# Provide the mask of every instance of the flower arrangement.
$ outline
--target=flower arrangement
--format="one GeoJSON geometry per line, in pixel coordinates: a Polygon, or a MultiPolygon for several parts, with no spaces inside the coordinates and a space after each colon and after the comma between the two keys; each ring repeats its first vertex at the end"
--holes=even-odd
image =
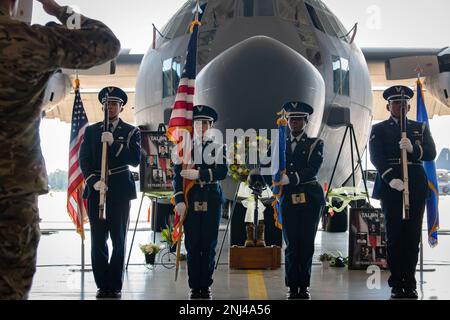
{"type": "Polygon", "coordinates": [[[323,253],[319,256],[319,260],[323,263],[324,266],[328,265],[332,267],[335,267],[340,268],[345,267],[348,263],[348,257],[343,257],[341,252],[337,251],[337,254],[323,253]]]}
{"type": "Polygon", "coordinates": [[[250,154],[267,153],[267,149],[270,144],[270,140],[262,137],[258,135],[254,141],[250,141],[251,139],[247,137],[245,139],[238,139],[236,143],[233,144],[233,148],[229,154],[228,162],[230,163],[229,168],[228,175],[232,177],[236,182],[242,182],[246,183],[250,170],[247,166],[246,161],[250,154]]]}
{"type": "Polygon", "coordinates": [[[322,262],[329,261],[327,262],[332,261],[333,257],[331,254],[326,253],[322,253],[319,257],[319,260],[322,262]]]}
{"type": "Polygon", "coordinates": [[[141,250],[144,254],[157,254],[161,249],[159,245],[152,243],[148,243],[150,244],[139,245],[139,246],[141,250]]]}

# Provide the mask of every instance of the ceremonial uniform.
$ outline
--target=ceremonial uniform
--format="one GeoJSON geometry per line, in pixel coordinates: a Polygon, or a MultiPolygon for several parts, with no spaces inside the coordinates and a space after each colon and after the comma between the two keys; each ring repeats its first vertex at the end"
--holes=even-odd
{"type": "MultiPolygon", "coordinates": [[[[287,139],[286,148],[286,173],[289,183],[283,186],[282,212],[283,236],[286,243],[285,256],[285,285],[290,288],[290,298],[309,298],[308,288],[310,284],[312,261],[314,250],[314,242],[322,210],[325,203],[324,192],[317,179],[317,174],[322,165],[324,144],[322,140],[317,138],[311,138],[303,131],[299,136],[295,137],[291,134],[287,139]]],[[[314,112],[309,105],[299,102],[290,102],[283,106],[289,117],[307,117],[314,112]]]]}
{"type": "MultiPolygon", "coordinates": [[[[188,193],[187,200],[187,212],[184,224],[185,238],[185,245],[187,253],[188,277],[189,286],[191,290],[191,298],[209,298],[209,287],[212,285],[217,241],[220,219],[222,214],[223,198],[222,190],[219,181],[225,180],[228,170],[226,159],[226,150],[224,146],[209,139],[201,141],[195,138],[193,146],[193,156],[195,164],[193,169],[198,171],[194,186],[188,193]]],[[[179,204],[185,201],[183,193],[183,167],[180,163],[174,166],[174,178],[173,182],[175,203],[179,204]]],[[[217,121],[217,114],[212,108],[205,106],[194,106],[193,121],[204,120],[217,121]]]]}
{"type": "MultiPolygon", "coordinates": [[[[122,288],[125,253],[125,243],[129,220],[130,200],[136,198],[135,182],[129,169],[129,165],[136,167],[140,162],[140,133],[139,129],[118,119],[115,124],[111,122],[114,141],[108,148],[108,172],[105,215],[107,220],[99,220],[99,203],[100,193],[93,187],[100,180],[102,153],[102,143],[101,138],[104,130],[102,122],[90,126],[86,129],[84,139],[80,151],[80,166],[87,185],[84,196],[88,201],[88,214],[91,227],[91,253],[94,276],[97,287],[103,292],[103,297],[120,292],[122,288]],[[109,233],[112,241],[113,250],[110,262],[107,241],[109,233]]],[[[110,87],[100,91],[99,100],[103,103],[107,91],[110,99],[119,98],[127,100],[124,92],[118,88],[110,87]]]]}
{"type": "MultiPolygon", "coordinates": [[[[120,43],[108,27],[100,22],[81,16],[81,30],[69,30],[60,26],[50,27],[35,25],[31,26],[13,19],[8,15],[0,11],[0,299],[26,299],[31,286],[36,264],[36,252],[39,240],[39,236],[37,196],[48,192],[48,184],[45,166],[40,147],[39,128],[41,116],[42,99],[49,79],[59,68],[85,69],[112,59],[118,55],[120,43]]],[[[62,7],[56,16],[65,26],[71,14],[68,7],[62,7]]]]}
{"type": "MultiPolygon", "coordinates": [[[[408,158],[408,168],[410,200],[410,220],[404,221],[402,217],[403,199],[401,189],[396,187],[395,182],[402,179],[400,160],[401,151],[399,144],[401,137],[401,131],[398,119],[393,117],[373,126],[369,144],[371,161],[378,170],[373,192],[373,198],[381,200],[381,207],[386,218],[387,244],[387,255],[391,275],[389,279],[389,284],[395,291],[404,290],[411,293],[416,289],[415,271],[417,263],[425,203],[429,195],[428,181],[421,161],[432,161],[436,156],[436,149],[429,130],[425,124],[407,119],[407,136],[412,145],[408,158]]],[[[411,89],[401,86],[396,86],[386,90],[383,97],[388,101],[400,100],[402,95],[407,101],[415,95],[411,89]]]]}

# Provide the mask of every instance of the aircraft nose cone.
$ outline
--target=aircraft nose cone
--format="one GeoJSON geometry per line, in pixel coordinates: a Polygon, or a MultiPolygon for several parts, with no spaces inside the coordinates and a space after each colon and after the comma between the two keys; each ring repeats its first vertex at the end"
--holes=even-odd
{"type": "Polygon", "coordinates": [[[222,130],[227,129],[250,129],[275,128],[277,115],[284,103],[290,101],[300,101],[310,104],[315,110],[308,127],[308,134],[314,135],[318,133],[322,120],[325,98],[325,84],[321,75],[313,65],[301,55],[282,43],[266,36],[256,36],[243,41],[223,52],[209,63],[197,76],[195,103],[207,105],[215,108],[219,114],[219,120],[216,127],[222,130]]]}

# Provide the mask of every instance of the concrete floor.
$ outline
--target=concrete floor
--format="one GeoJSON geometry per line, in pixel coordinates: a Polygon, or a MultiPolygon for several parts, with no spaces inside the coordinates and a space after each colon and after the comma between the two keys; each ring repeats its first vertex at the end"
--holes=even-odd
{"type": "MultiPolygon", "coordinates": [[[[383,271],[374,276],[362,271],[332,268],[324,270],[318,262],[318,255],[325,251],[341,251],[343,255],[347,254],[348,233],[332,234],[319,231],[316,240],[316,252],[314,260],[311,289],[312,299],[329,300],[389,300],[390,290],[387,285],[388,271],[383,271]],[[368,280],[370,285],[372,289],[368,289],[368,280]]],[[[55,253],[47,247],[58,245],[68,248],[67,234],[62,233],[49,236],[43,236],[40,245],[40,260],[30,295],[30,300],[52,300],[57,299],[80,300],[90,300],[95,299],[96,288],[92,272],[70,271],[70,263],[54,266],[55,253]]],[[[143,263],[143,257],[137,247],[137,243],[143,243],[149,235],[149,231],[141,231],[136,234],[135,246],[130,259],[131,263],[125,275],[122,299],[129,300],[178,300],[187,299],[188,290],[186,264],[182,261],[178,281],[174,281],[174,269],[166,269],[161,264],[150,270],[143,263]]],[[[286,289],[284,285],[284,265],[279,270],[228,270],[228,247],[225,246],[219,266],[214,275],[213,299],[218,300],[278,300],[286,298],[286,289]]],[[[430,260],[425,260],[425,268],[434,268],[435,272],[423,272],[423,282],[418,289],[421,300],[450,299],[450,265],[449,260],[450,236],[441,236],[439,253],[430,260]]],[[[434,256],[426,248],[425,257],[434,256]]],[[[86,242],[86,251],[88,256],[90,243],[86,242]]],[[[223,226],[218,238],[221,240],[223,236],[223,226]]],[[[420,272],[416,276],[420,283],[420,272]]],[[[76,241],[76,235],[70,242],[76,241]]],[[[58,255],[58,262],[63,258],[58,255]]],[[[91,260],[87,257],[87,264],[91,260]]]]}
{"type": "MultiPolygon", "coordinates": [[[[31,300],[46,300],[63,299],[74,300],[85,299],[90,300],[95,299],[96,288],[92,272],[72,272],[73,267],[79,269],[80,259],[80,237],[73,230],[73,226],[65,212],[66,193],[55,193],[40,197],[40,212],[43,219],[41,229],[60,229],[55,233],[42,234],[38,251],[38,266],[30,296],[31,300]]],[[[317,235],[311,289],[312,299],[330,299],[382,300],[389,299],[390,291],[387,285],[388,271],[382,271],[379,275],[379,288],[368,289],[367,284],[370,275],[363,271],[350,271],[346,269],[333,269],[323,270],[317,258],[321,253],[339,250],[344,256],[348,256],[348,233],[333,234],[319,231],[317,235]]],[[[146,243],[153,240],[153,235],[146,220],[146,211],[148,200],[144,204],[130,260],[130,266],[124,277],[123,299],[153,300],[186,299],[188,291],[186,267],[182,261],[178,282],[174,283],[174,269],[166,269],[160,264],[153,270],[148,270],[144,264],[144,258],[138,247],[139,243],[146,243]]],[[[242,299],[246,300],[261,299],[285,299],[284,274],[284,265],[279,270],[256,270],[252,271],[236,270],[228,270],[228,248],[226,244],[220,260],[219,267],[214,276],[215,281],[212,288],[214,299],[228,300],[242,299]]],[[[420,299],[431,300],[450,300],[450,232],[446,231],[439,236],[439,245],[435,248],[430,248],[425,242],[424,249],[425,269],[432,268],[436,271],[423,273],[423,283],[419,288],[420,299]]],[[[440,214],[441,230],[450,230],[450,197],[440,197],[440,214]]],[[[135,200],[132,204],[130,228],[134,228],[137,217],[139,203],[135,200]]],[[[87,231],[85,245],[85,258],[88,268],[90,263],[90,235],[87,231]]],[[[219,239],[219,246],[224,234],[225,225],[227,221],[223,219],[219,239]]],[[[132,230],[128,232],[127,255],[131,244],[132,230]]],[[[420,283],[420,273],[417,273],[417,279],[420,283]]]]}

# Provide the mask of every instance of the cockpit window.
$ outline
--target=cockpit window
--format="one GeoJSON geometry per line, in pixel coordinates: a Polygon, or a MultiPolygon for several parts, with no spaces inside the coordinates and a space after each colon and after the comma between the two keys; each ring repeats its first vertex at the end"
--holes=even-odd
{"type": "Polygon", "coordinates": [[[303,2],[298,0],[277,0],[278,13],[279,17],[285,19],[298,22],[303,25],[309,25],[308,19],[305,11],[303,6],[303,2]]]}
{"type": "Polygon", "coordinates": [[[322,1],[318,0],[307,0],[305,4],[310,15],[312,21],[315,27],[321,31],[331,36],[336,37],[344,41],[348,41],[346,37],[347,32],[345,28],[341,23],[322,1]]]}
{"type": "Polygon", "coordinates": [[[240,11],[240,16],[248,17],[257,16],[274,16],[274,7],[273,0],[241,0],[240,11]]]}
{"type": "Polygon", "coordinates": [[[174,58],[168,59],[163,62],[163,71],[162,69],[163,77],[163,98],[174,96],[176,94],[181,76],[181,63],[182,57],[176,57],[174,58]]]}
{"type": "MultiPolygon", "coordinates": [[[[193,19],[194,15],[193,10],[196,4],[196,1],[188,1],[183,5],[181,9],[177,11],[177,12],[161,30],[163,37],[159,37],[158,40],[164,42],[184,35],[188,33],[190,23],[193,19]]],[[[162,44],[159,41],[158,44],[162,44]]]]}
{"type": "Polygon", "coordinates": [[[222,0],[220,1],[212,2],[208,4],[207,8],[208,12],[211,8],[211,14],[208,18],[208,22],[212,19],[215,27],[220,25],[227,20],[233,18],[235,14],[236,0],[222,0]]]}
{"type": "Polygon", "coordinates": [[[335,56],[332,56],[333,73],[334,81],[334,92],[339,95],[350,96],[350,71],[349,62],[347,59],[335,56]]]}
{"type": "Polygon", "coordinates": [[[314,7],[307,3],[305,3],[306,6],[309,14],[311,18],[312,22],[317,29],[325,33],[325,30],[314,7]]]}

